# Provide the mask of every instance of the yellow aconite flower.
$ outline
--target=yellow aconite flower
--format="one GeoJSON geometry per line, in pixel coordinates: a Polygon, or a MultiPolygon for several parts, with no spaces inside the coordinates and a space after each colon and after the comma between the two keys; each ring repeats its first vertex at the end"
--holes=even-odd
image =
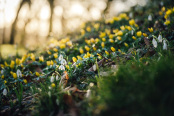
{"type": "Polygon", "coordinates": [[[130,46],[126,43],[123,44],[127,47],[130,46]]]}
{"type": "Polygon", "coordinates": [[[51,60],[50,63],[52,65],[55,63],[51,60]]]}
{"type": "Polygon", "coordinates": [[[172,12],[171,8],[170,10],[169,8],[166,12],[166,15],[170,15],[172,12]]]}
{"type": "Polygon", "coordinates": [[[166,20],[164,23],[165,25],[169,25],[170,24],[170,20],[166,20]]]}
{"type": "Polygon", "coordinates": [[[111,47],[111,51],[114,52],[116,51],[114,47],[111,47]]]}
{"type": "Polygon", "coordinates": [[[12,68],[13,70],[15,63],[12,59],[10,66],[10,68],[12,68]]]}
{"type": "Polygon", "coordinates": [[[70,47],[72,47],[72,41],[68,41],[66,44],[70,47]]]}
{"type": "Polygon", "coordinates": [[[32,60],[33,61],[35,61],[35,55],[32,53],[30,57],[32,60]]]}
{"type": "Polygon", "coordinates": [[[110,34],[109,37],[109,39],[113,39],[114,35],[112,34],[110,34]]]}
{"type": "Polygon", "coordinates": [[[94,23],[94,27],[97,31],[98,30],[100,25],[101,24],[97,23],[95,25],[94,23]]]}
{"type": "Polygon", "coordinates": [[[102,41],[105,42],[107,40],[104,38],[102,38],[102,41]]]}
{"type": "Polygon", "coordinates": [[[22,81],[26,84],[27,84],[27,80],[25,79],[22,81]]]}
{"type": "Polygon", "coordinates": [[[105,32],[101,32],[99,36],[101,38],[105,37],[106,35],[106,33],[105,32]]]}
{"type": "Polygon", "coordinates": [[[4,79],[4,75],[3,76],[2,74],[1,79],[4,79]]]}
{"type": "Polygon", "coordinates": [[[101,43],[102,48],[106,47],[105,46],[104,42],[101,43]]]}
{"type": "Polygon", "coordinates": [[[118,50],[121,54],[122,51],[119,49],[118,50]]]}
{"type": "Polygon", "coordinates": [[[109,42],[114,43],[114,40],[113,39],[109,39],[109,42]]]}
{"type": "Polygon", "coordinates": [[[159,11],[159,15],[162,15],[164,13],[161,11],[159,11]]]}
{"type": "Polygon", "coordinates": [[[5,60],[4,65],[7,66],[8,66],[7,62],[5,60]]]}
{"type": "Polygon", "coordinates": [[[82,48],[79,49],[79,50],[82,55],[84,52],[82,48]]]}
{"type": "Polygon", "coordinates": [[[58,49],[57,48],[53,48],[54,53],[55,52],[58,52],[58,49]]]}
{"type": "Polygon", "coordinates": [[[89,32],[91,31],[91,28],[89,26],[85,29],[89,32]]]}
{"type": "Polygon", "coordinates": [[[66,65],[66,68],[69,69],[69,65],[66,65]]]}
{"type": "Polygon", "coordinates": [[[139,38],[142,34],[142,32],[140,31],[139,32],[138,30],[137,35],[139,38]]]}
{"type": "Polygon", "coordinates": [[[83,29],[81,29],[81,35],[83,36],[85,34],[85,30],[83,29]]]}
{"type": "Polygon", "coordinates": [[[118,31],[117,34],[117,36],[122,36],[123,34],[123,32],[122,31],[118,31]]]}
{"type": "Polygon", "coordinates": [[[130,19],[132,20],[129,20],[129,25],[131,25],[131,26],[135,24],[135,20],[134,19],[130,19]]]}
{"type": "Polygon", "coordinates": [[[134,36],[132,36],[132,39],[136,40],[136,37],[134,36]]]}
{"type": "Polygon", "coordinates": [[[129,26],[126,26],[124,27],[130,31],[133,29],[129,26]]]}
{"type": "Polygon", "coordinates": [[[99,39],[97,37],[95,40],[95,43],[98,43],[99,41],[99,39]]]}
{"type": "Polygon", "coordinates": [[[62,49],[63,49],[67,46],[65,44],[61,44],[59,47],[62,49]]]}
{"type": "Polygon", "coordinates": [[[117,38],[120,42],[122,39],[119,35],[117,38]]]}
{"type": "Polygon", "coordinates": [[[16,79],[17,79],[17,74],[15,73],[13,73],[13,78],[16,79]]]}
{"type": "Polygon", "coordinates": [[[74,57],[72,58],[73,62],[77,62],[77,59],[74,57]]]}
{"type": "Polygon", "coordinates": [[[91,43],[95,43],[95,42],[94,38],[92,38],[90,39],[91,43]]]}
{"type": "Polygon", "coordinates": [[[39,59],[40,62],[43,62],[44,61],[44,57],[42,56],[40,56],[39,59]]]}
{"type": "Polygon", "coordinates": [[[149,32],[153,32],[153,28],[151,27],[152,28],[148,28],[149,32]]]}
{"type": "Polygon", "coordinates": [[[19,65],[20,64],[20,60],[17,58],[16,59],[16,64],[19,65]]]}
{"type": "Polygon", "coordinates": [[[48,67],[49,66],[51,65],[51,62],[49,61],[46,62],[48,67]]]}
{"type": "Polygon", "coordinates": [[[4,80],[4,84],[8,83],[6,82],[8,81],[4,80]]]}
{"type": "Polygon", "coordinates": [[[85,41],[89,46],[91,43],[91,41],[86,39],[85,41]]]}
{"type": "Polygon", "coordinates": [[[118,29],[114,29],[113,32],[114,33],[116,34],[119,30],[118,29]]]}
{"type": "Polygon", "coordinates": [[[107,51],[104,52],[108,55],[109,55],[109,52],[107,51]]]}
{"type": "Polygon", "coordinates": [[[53,88],[57,87],[56,86],[55,83],[52,83],[51,86],[53,88]]]}
{"type": "Polygon", "coordinates": [[[93,50],[96,51],[97,50],[96,47],[93,47],[93,50]]]}
{"type": "Polygon", "coordinates": [[[58,54],[56,53],[53,54],[53,55],[55,59],[58,58],[58,54]]]}
{"type": "Polygon", "coordinates": [[[85,46],[86,51],[89,51],[91,49],[87,46],[85,46]]]}
{"type": "Polygon", "coordinates": [[[144,38],[145,37],[147,37],[149,36],[145,33],[143,33],[144,38]]]}
{"type": "Polygon", "coordinates": [[[4,68],[4,66],[5,65],[1,64],[1,67],[4,68]]]}
{"type": "Polygon", "coordinates": [[[119,21],[120,19],[120,17],[113,17],[114,22],[115,21],[119,21]]]}
{"type": "Polygon", "coordinates": [[[78,60],[82,60],[83,59],[79,56],[77,56],[78,60]]]}
{"type": "Polygon", "coordinates": [[[120,26],[121,31],[122,30],[125,30],[125,27],[124,26],[120,26]]]}
{"type": "Polygon", "coordinates": [[[165,7],[162,7],[162,9],[160,9],[164,12],[165,11],[165,7]]]}
{"type": "Polygon", "coordinates": [[[36,76],[40,76],[40,75],[37,71],[35,74],[36,76]]]}

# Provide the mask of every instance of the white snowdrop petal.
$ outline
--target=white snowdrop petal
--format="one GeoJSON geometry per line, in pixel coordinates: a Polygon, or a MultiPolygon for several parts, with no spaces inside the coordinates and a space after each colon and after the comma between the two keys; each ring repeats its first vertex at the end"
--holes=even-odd
{"type": "Polygon", "coordinates": [[[96,64],[93,65],[93,70],[96,71],[97,67],[96,68],[96,64]]]}
{"type": "Polygon", "coordinates": [[[51,76],[50,81],[52,84],[54,82],[54,78],[55,77],[51,76]]]}
{"type": "Polygon", "coordinates": [[[162,35],[159,35],[158,37],[158,41],[162,43],[162,35]]]}
{"type": "Polygon", "coordinates": [[[149,21],[152,21],[152,15],[149,15],[148,18],[149,21]]]}
{"type": "Polygon", "coordinates": [[[153,37],[152,43],[155,48],[157,48],[157,42],[153,37]]]}
{"type": "Polygon", "coordinates": [[[4,89],[3,91],[3,95],[6,96],[7,94],[7,89],[4,89]]]}

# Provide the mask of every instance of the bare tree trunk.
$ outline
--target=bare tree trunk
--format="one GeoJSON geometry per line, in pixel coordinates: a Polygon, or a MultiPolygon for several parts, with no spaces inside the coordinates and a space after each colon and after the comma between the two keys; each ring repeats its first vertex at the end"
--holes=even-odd
{"type": "Polygon", "coordinates": [[[25,2],[26,1],[22,0],[18,9],[17,12],[15,19],[12,25],[10,39],[10,44],[14,44],[14,42],[16,31],[16,24],[18,19],[19,13],[21,9],[25,2]]]}
{"type": "Polygon", "coordinates": [[[53,13],[54,7],[54,0],[49,0],[48,3],[49,1],[50,9],[50,18],[49,22],[50,20],[49,25],[49,32],[50,34],[53,30],[53,15],[54,11],[53,13]]]}

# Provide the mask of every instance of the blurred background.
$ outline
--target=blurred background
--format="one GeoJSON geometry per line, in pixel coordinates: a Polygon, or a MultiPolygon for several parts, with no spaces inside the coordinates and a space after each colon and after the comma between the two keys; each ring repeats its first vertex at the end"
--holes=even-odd
{"type": "Polygon", "coordinates": [[[116,15],[121,12],[127,11],[133,6],[138,5],[142,6],[146,5],[148,0],[0,0],[0,45],[1,43],[0,49],[2,56],[5,56],[10,54],[11,55],[15,54],[14,50],[19,48],[19,54],[24,52],[28,49],[35,49],[39,46],[43,46],[46,42],[47,38],[51,35],[58,37],[62,37],[61,36],[67,33],[76,31],[80,26],[83,22],[102,19],[103,18],[109,18],[116,15]]]}

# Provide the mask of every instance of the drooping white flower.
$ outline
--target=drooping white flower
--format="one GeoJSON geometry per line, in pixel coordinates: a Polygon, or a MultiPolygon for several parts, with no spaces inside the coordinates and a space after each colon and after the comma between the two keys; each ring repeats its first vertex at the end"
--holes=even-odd
{"type": "Polygon", "coordinates": [[[96,64],[93,65],[93,70],[96,71],[97,67],[96,68],[96,64]]]}
{"type": "Polygon", "coordinates": [[[157,48],[157,42],[153,37],[152,43],[155,48],[157,48]]]}
{"type": "Polygon", "coordinates": [[[134,35],[134,31],[132,29],[131,34],[132,35],[134,35]]]}
{"type": "Polygon", "coordinates": [[[60,55],[58,59],[59,59],[60,62],[63,58],[63,55],[60,55]]]}
{"type": "Polygon", "coordinates": [[[93,85],[95,84],[91,82],[89,85],[91,87],[95,86],[93,85]]]}
{"type": "Polygon", "coordinates": [[[48,91],[48,96],[51,97],[51,93],[52,92],[48,91]]]}
{"type": "Polygon", "coordinates": [[[65,69],[64,65],[60,65],[59,70],[65,70],[65,69]]]}
{"type": "Polygon", "coordinates": [[[56,81],[60,78],[58,77],[60,76],[56,75],[56,81]]]}
{"type": "Polygon", "coordinates": [[[22,74],[20,70],[18,68],[17,73],[17,77],[22,77],[22,74]]]}
{"type": "Polygon", "coordinates": [[[86,94],[86,98],[89,98],[91,95],[91,91],[92,90],[88,89],[86,94]]]}
{"type": "Polygon", "coordinates": [[[6,96],[7,95],[7,91],[6,87],[3,91],[3,95],[6,96]]]}
{"type": "Polygon", "coordinates": [[[152,21],[152,15],[149,15],[148,17],[148,21],[152,21]]]}
{"type": "Polygon", "coordinates": [[[131,18],[133,18],[133,13],[131,11],[129,14],[130,19],[131,18]]]}
{"type": "Polygon", "coordinates": [[[50,81],[52,84],[54,81],[54,76],[51,76],[50,81]]]}
{"type": "Polygon", "coordinates": [[[167,50],[167,44],[165,39],[163,42],[163,50],[167,50]]]}
{"type": "Polygon", "coordinates": [[[158,38],[158,40],[161,44],[162,42],[162,35],[159,35],[158,38]]]}
{"type": "Polygon", "coordinates": [[[62,59],[61,61],[61,65],[66,65],[67,63],[65,59],[62,59]]]}
{"type": "Polygon", "coordinates": [[[4,72],[4,70],[1,70],[1,74],[5,73],[4,72]]]}

